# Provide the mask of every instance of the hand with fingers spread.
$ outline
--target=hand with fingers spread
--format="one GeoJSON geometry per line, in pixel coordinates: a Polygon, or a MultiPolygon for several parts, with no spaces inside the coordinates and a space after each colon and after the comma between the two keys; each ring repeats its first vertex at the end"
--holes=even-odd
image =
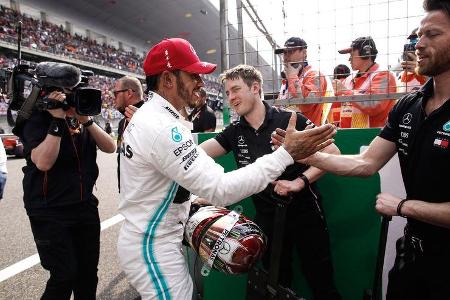
{"type": "Polygon", "coordinates": [[[277,139],[293,158],[296,161],[303,159],[326,147],[334,142],[333,138],[336,133],[336,129],[333,125],[329,124],[301,131],[297,131],[295,128],[297,117],[296,113],[292,113],[288,126],[285,132],[284,138],[277,139]]]}

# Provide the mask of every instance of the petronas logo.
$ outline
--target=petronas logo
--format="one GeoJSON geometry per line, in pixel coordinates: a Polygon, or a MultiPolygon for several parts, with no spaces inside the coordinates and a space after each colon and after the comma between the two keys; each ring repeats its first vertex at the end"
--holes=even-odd
{"type": "Polygon", "coordinates": [[[447,132],[450,132],[450,120],[446,122],[443,126],[443,130],[447,132]]]}
{"type": "Polygon", "coordinates": [[[172,138],[174,142],[180,142],[182,139],[182,135],[178,132],[178,128],[177,127],[173,127],[171,131],[172,131],[172,138]]]}

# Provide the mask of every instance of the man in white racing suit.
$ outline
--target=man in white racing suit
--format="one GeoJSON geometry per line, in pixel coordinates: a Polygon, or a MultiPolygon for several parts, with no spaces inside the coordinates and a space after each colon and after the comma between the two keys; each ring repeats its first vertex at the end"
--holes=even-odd
{"type": "Polygon", "coordinates": [[[191,192],[208,199],[215,205],[226,206],[262,190],[296,160],[304,158],[330,144],[335,131],[332,126],[326,125],[309,130],[298,132],[294,129],[295,121],[294,113],[283,146],[271,154],[260,158],[254,164],[225,174],[223,168],[217,164],[199,147],[195,145],[190,131],[184,124],[183,118],[178,111],[188,104],[198,99],[200,89],[204,84],[199,74],[205,74],[213,72],[217,66],[199,60],[192,46],[186,40],[174,38],[162,40],[150,50],[144,62],[144,70],[147,76],[148,100],[133,116],[125,131],[121,151],[120,173],[121,189],[119,211],[126,218],[119,234],[118,249],[120,263],[129,281],[138,291],[143,299],[192,299],[192,282],[182,252],[181,244],[190,206],[189,196],[191,192]]]}

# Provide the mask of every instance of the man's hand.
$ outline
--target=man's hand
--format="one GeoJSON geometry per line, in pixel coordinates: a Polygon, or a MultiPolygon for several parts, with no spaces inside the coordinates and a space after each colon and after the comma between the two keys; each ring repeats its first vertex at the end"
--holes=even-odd
{"type": "Polygon", "coordinates": [[[298,78],[298,75],[300,71],[303,66],[302,63],[284,63],[284,71],[286,75],[287,78],[291,78],[294,77],[298,78]]]}
{"type": "Polygon", "coordinates": [[[128,105],[125,109],[125,116],[127,121],[129,122],[131,119],[133,115],[138,109],[137,107],[132,105],[128,105]]]}
{"type": "MultiPolygon", "coordinates": [[[[66,95],[63,93],[58,91],[54,91],[48,95],[48,99],[54,100],[57,101],[62,102],[66,99],[66,95]]],[[[53,117],[58,118],[65,118],[66,114],[66,113],[62,108],[58,108],[56,109],[51,109],[47,110],[53,117]]]]}
{"type": "Polygon", "coordinates": [[[294,180],[277,180],[271,183],[275,185],[274,188],[274,192],[281,196],[286,196],[291,192],[297,192],[301,191],[304,187],[305,185],[303,180],[299,178],[298,178],[294,180]]]}
{"type": "Polygon", "coordinates": [[[417,57],[414,52],[409,52],[405,54],[407,55],[409,59],[405,61],[402,61],[401,64],[402,68],[407,72],[415,74],[415,69],[417,66],[417,57]]]}
{"type": "Polygon", "coordinates": [[[376,205],[375,207],[378,213],[388,216],[396,216],[397,214],[397,208],[399,203],[402,199],[399,198],[387,193],[381,193],[377,195],[376,205]]]}
{"type": "Polygon", "coordinates": [[[336,130],[334,126],[330,124],[323,125],[318,127],[301,131],[297,131],[295,128],[297,117],[296,113],[292,113],[284,138],[282,138],[283,147],[288,151],[295,161],[303,159],[326,147],[334,142],[332,138],[336,135],[336,130]]]}

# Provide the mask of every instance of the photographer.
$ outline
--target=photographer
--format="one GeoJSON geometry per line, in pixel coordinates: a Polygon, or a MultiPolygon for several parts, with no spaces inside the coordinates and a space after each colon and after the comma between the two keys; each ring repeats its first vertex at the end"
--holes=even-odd
{"type": "MultiPolygon", "coordinates": [[[[99,201],[91,192],[98,176],[98,168],[96,162],[96,146],[103,152],[111,153],[115,152],[115,144],[112,138],[88,117],[78,115],[72,106],[66,112],[62,108],[50,109],[42,111],[34,107],[30,117],[17,132],[23,142],[26,165],[23,169],[24,173],[23,185],[25,206],[42,265],[51,274],[41,299],[70,299],[73,291],[75,299],[95,299],[97,283],[97,266],[99,257],[100,223],[97,206],[99,201]]],[[[58,91],[53,91],[48,96],[48,100],[64,102],[66,95],[58,91]]]]}
{"type": "Polygon", "coordinates": [[[415,28],[408,37],[408,43],[404,45],[404,52],[403,52],[401,65],[403,69],[400,75],[398,86],[398,92],[411,92],[419,90],[422,85],[427,81],[427,77],[423,75],[418,74],[416,70],[417,66],[417,57],[415,53],[415,47],[417,43],[418,39],[417,32],[419,28],[415,28]]]}

